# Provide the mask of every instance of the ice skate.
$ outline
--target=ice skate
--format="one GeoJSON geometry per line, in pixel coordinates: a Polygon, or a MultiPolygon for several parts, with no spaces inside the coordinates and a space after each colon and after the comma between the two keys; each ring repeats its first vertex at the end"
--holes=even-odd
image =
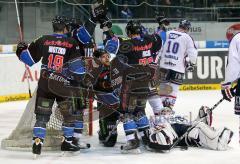
{"type": "Polygon", "coordinates": [[[140,143],[138,139],[135,139],[127,141],[126,145],[122,145],[121,148],[121,153],[126,154],[140,154],[141,152],[140,147],[140,143]]]}
{"type": "Polygon", "coordinates": [[[43,139],[38,138],[34,138],[33,141],[32,151],[33,155],[33,159],[35,159],[41,154],[41,150],[43,142],[43,139]]]}

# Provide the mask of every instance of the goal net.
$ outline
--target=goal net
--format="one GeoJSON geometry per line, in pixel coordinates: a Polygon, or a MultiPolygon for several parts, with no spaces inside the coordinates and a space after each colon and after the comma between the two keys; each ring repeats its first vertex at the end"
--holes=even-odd
{"type": "MultiPolygon", "coordinates": [[[[1,145],[2,149],[13,150],[31,150],[32,146],[33,127],[36,121],[36,117],[34,112],[36,99],[36,89],[32,97],[29,101],[24,112],[21,117],[16,127],[12,132],[8,138],[2,140],[1,145]]],[[[50,120],[47,125],[47,133],[46,137],[44,141],[43,148],[45,150],[60,150],[62,131],[62,126],[63,118],[58,108],[56,103],[54,103],[50,120]]],[[[83,134],[86,135],[92,135],[92,121],[91,117],[93,117],[87,113],[93,113],[91,112],[92,108],[92,103],[93,102],[89,101],[88,106],[89,111],[85,111],[84,114],[84,127],[83,134]]]]}

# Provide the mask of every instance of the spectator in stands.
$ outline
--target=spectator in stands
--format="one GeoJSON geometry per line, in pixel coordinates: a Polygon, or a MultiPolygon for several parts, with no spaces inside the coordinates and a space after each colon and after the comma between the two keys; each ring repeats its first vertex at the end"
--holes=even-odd
{"type": "Polygon", "coordinates": [[[126,0],[124,3],[123,9],[121,11],[121,18],[123,18],[127,20],[131,19],[133,16],[132,12],[129,8],[128,6],[128,2],[126,0]]]}

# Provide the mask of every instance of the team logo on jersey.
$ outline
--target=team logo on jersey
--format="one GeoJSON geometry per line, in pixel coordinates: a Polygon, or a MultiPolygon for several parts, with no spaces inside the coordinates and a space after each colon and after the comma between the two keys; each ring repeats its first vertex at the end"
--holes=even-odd
{"type": "Polygon", "coordinates": [[[171,33],[169,35],[169,39],[175,39],[181,36],[181,34],[171,33]]]}
{"type": "Polygon", "coordinates": [[[141,46],[134,46],[132,47],[133,51],[145,51],[151,49],[153,45],[152,41],[151,43],[141,46]]]}

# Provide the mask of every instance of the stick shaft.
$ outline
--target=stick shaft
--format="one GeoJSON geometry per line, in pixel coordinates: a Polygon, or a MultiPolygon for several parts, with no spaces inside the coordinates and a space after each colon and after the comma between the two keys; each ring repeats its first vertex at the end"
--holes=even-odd
{"type": "MultiPolygon", "coordinates": [[[[19,33],[20,41],[23,41],[23,34],[21,26],[21,24],[20,20],[18,7],[17,0],[15,0],[15,5],[17,16],[18,27],[19,33]]],[[[29,78],[28,74],[29,76],[28,72],[28,68],[26,64],[24,64],[25,66],[25,71],[27,71],[27,79],[28,87],[29,97],[31,98],[32,97],[31,92],[30,83],[29,78]]]]}

